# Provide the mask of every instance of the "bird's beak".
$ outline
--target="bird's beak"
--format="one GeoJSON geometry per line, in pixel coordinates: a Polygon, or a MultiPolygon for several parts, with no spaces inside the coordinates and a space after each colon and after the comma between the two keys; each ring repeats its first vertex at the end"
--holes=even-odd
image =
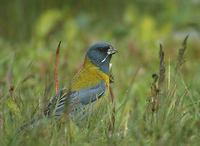
{"type": "Polygon", "coordinates": [[[117,50],[113,47],[112,46],[108,49],[107,54],[110,55],[117,53],[117,50]]]}

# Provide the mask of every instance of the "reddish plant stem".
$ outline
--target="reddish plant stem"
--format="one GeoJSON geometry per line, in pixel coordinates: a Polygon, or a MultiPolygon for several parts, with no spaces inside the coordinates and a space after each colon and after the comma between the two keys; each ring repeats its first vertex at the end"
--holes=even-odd
{"type": "Polygon", "coordinates": [[[115,121],[115,97],[111,86],[109,86],[109,90],[111,98],[112,105],[113,105],[112,109],[111,122],[109,126],[109,131],[113,131],[112,132],[114,131],[115,121]]]}
{"type": "Polygon", "coordinates": [[[59,58],[60,47],[61,41],[60,41],[57,47],[56,52],[56,59],[54,69],[54,77],[55,87],[56,95],[58,93],[59,89],[59,85],[58,72],[59,58]]]}

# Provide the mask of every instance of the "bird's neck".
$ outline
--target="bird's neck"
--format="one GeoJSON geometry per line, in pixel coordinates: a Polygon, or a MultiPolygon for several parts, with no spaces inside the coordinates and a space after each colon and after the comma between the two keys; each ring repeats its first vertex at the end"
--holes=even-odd
{"type": "Polygon", "coordinates": [[[92,68],[96,67],[97,68],[103,72],[108,75],[109,73],[109,62],[105,61],[105,62],[98,65],[99,64],[94,64],[87,56],[84,61],[84,62],[83,66],[89,68],[87,67],[92,68]]]}

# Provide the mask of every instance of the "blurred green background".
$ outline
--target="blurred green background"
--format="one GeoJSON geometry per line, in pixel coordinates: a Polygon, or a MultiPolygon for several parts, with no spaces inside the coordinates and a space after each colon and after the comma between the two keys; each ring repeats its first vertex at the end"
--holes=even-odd
{"type": "Polygon", "coordinates": [[[11,1],[2,1],[0,7],[0,50],[1,64],[0,77],[2,82],[8,82],[6,78],[7,74],[12,74],[12,81],[25,76],[24,72],[31,63],[29,69],[34,70],[33,74],[39,78],[42,78],[48,74],[52,79],[53,66],[56,47],[59,41],[62,41],[61,50],[60,76],[62,85],[66,86],[68,80],[81,63],[86,50],[93,42],[105,40],[113,44],[119,51],[118,55],[114,59],[114,70],[119,82],[124,85],[115,84],[121,88],[126,88],[126,77],[130,77],[138,67],[141,67],[144,74],[148,79],[157,66],[158,59],[157,54],[159,47],[159,43],[163,43],[166,54],[167,61],[176,59],[176,53],[186,35],[190,35],[189,41],[190,49],[187,53],[188,56],[187,61],[191,61],[188,66],[188,70],[196,68],[190,65],[198,64],[199,60],[200,19],[199,15],[200,9],[200,2],[197,0],[173,0],[169,1],[157,0],[130,0],[124,1],[118,0],[114,1],[110,0],[97,1],[87,0],[82,1],[66,0],[68,1],[60,0],[56,1],[52,0],[36,0],[32,1],[20,0],[15,0],[11,1]],[[10,70],[11,73],[6,73],[10,70]]]}
{"type": "MultiPolygon", "coordinates": [[[[158,55],[159,45],[162,42],[165,53],[166,70],[167,78],[170,79],[170,72],[176,62],[177,57],[177,53],[185,36],[189,34],[188,47],[186,51],[185,62],[182,72],[183,76],[180,80],[186,82],[194,102],[199,101],[200,71],[200,0],[194,0],[102,0],[100,1],[84,0],[0,0],[0,92],[1,104],[0,121],[7,121],[7,127],[14,127],[14,129],[29,119],[36,113],[41,113],[46,101],[55,93],[53,85],[53,71],[55,60],[55,52],[59,41],[62,41],[61,48],[59,70],[60,87],[66,87],[74,74],[83,62],[85,52],[90,45],[97,41],[106,41],[111,43],[118,49],[118,53],[113,58],[113,73],[116,80],[112,87],[117,98],[117,105],[119,108],[126,97],[128,102],[121,113],[126,113],[124,118],[116,121],[123,124],[124,121],[130,123],[133,127],[127,137],[127,141],[136,142],[140,143],[138,136],[147,143],[155,145],[157,136],[147,135],[141,132],[137,135],[132,134],[141,130],[136,128],[141,122],[141,115],[145,112],[146,101],[150,92],[150,85],[152,81],[151,74],[158,73],[159,59],[158,55]],[[139,117],[132,119],[126,116],[129,112],[134,114],[139,117]],[[14,124],[8,121],[15,119],[14,124]],[[7,102],[8,98],[12,100],[7,102]]],[[[186,133],[183,138],[179,135],[158,138],[164,144],[168,144],[169,140],[173,141],[171,145],[188,136],[186,133]]],[[[3,145],[8,141],[11,134],[8,129],[5,135],[3,145]]],[[[179,91],[176,95],[182,94],[185,88],[183,86],[179,91]]],[[[37,142],[42,145],[48,143],[48,137],[45,142],[37,142]]],[[[186,102],[185,105],[190,104],[189,98],[185,98],[186,102]]],[[[188,127],[188,131],[194,128],[188,127]]],[[[31,145],[31,141],[25,144],[31,145]]],[[[163,134],[163,131],[158,134],[163,134]]]]}
{"type": "MultiPolygon", "coordinates": [[[[0,46],[2,62],[7,59],[16,58],[13,60],[24,65],[28,62],[34,62],[32,66],[45,66],[42,70],[46,67],[45,63],[49,64],[53,57],[57,45],[60,40],[62,41],[61,67],[62,71],[74,68],[83,58],[84,53],[88,46],[96,41],[100,41],[104,40],[112,43],[120,51],[119,55],[115,58],[116,62],[122,64],[120,71],[125,71],[119,74],[125,74],[129,72],[124,66],[131,66],[130,70],[134,70],[134,65],[150,66],[152,67],[156,65],[154,62],[156,60],[159,43],[163,43],[166,49],[167,57],[175,57],[178,48],[184,37],[188,34],[190,35],[189,43],[191,48],[188,54],[190,59],[195,58],[199,61],[200,16],[199,18],[200,4],[199,0],[171,0],[167,1],[161,0],[128,0],[124,1],[118,0],[114,1],[110,0],[97,1],[87,0],[81,1],[65,0],[36,0],[32,1],[20,0],[14,0],[12,1],[1,1],[0,10],[0,46]],[[121,61],[125,56],[126,61],[121,61]]],[[[5,69],[0,71],[0,78],[4,78],[5,69]]],[[[21,71],[20,67],[16,67],[16,73],[18,69],[21,71]]],[[[61,78],[65,78],[66,75],[61,75],[61,78]]]]}

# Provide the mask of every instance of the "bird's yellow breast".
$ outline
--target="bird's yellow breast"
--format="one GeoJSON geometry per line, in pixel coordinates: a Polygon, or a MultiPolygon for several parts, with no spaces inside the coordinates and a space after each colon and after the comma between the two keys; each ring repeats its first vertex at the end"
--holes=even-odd
{"type": "Polygon", "coordinates": [[[71,89],[72,91],[76,91],[85,88],[89,88],[93,86],[96,86],[102,79],[105,82],[107,87],[109,87],[109,76],[100,70],[98,67],[91,63],[91,61],[87,58],[86,58],[82,68],[81,69],[74,77],[71,84],[71,89]]]}

